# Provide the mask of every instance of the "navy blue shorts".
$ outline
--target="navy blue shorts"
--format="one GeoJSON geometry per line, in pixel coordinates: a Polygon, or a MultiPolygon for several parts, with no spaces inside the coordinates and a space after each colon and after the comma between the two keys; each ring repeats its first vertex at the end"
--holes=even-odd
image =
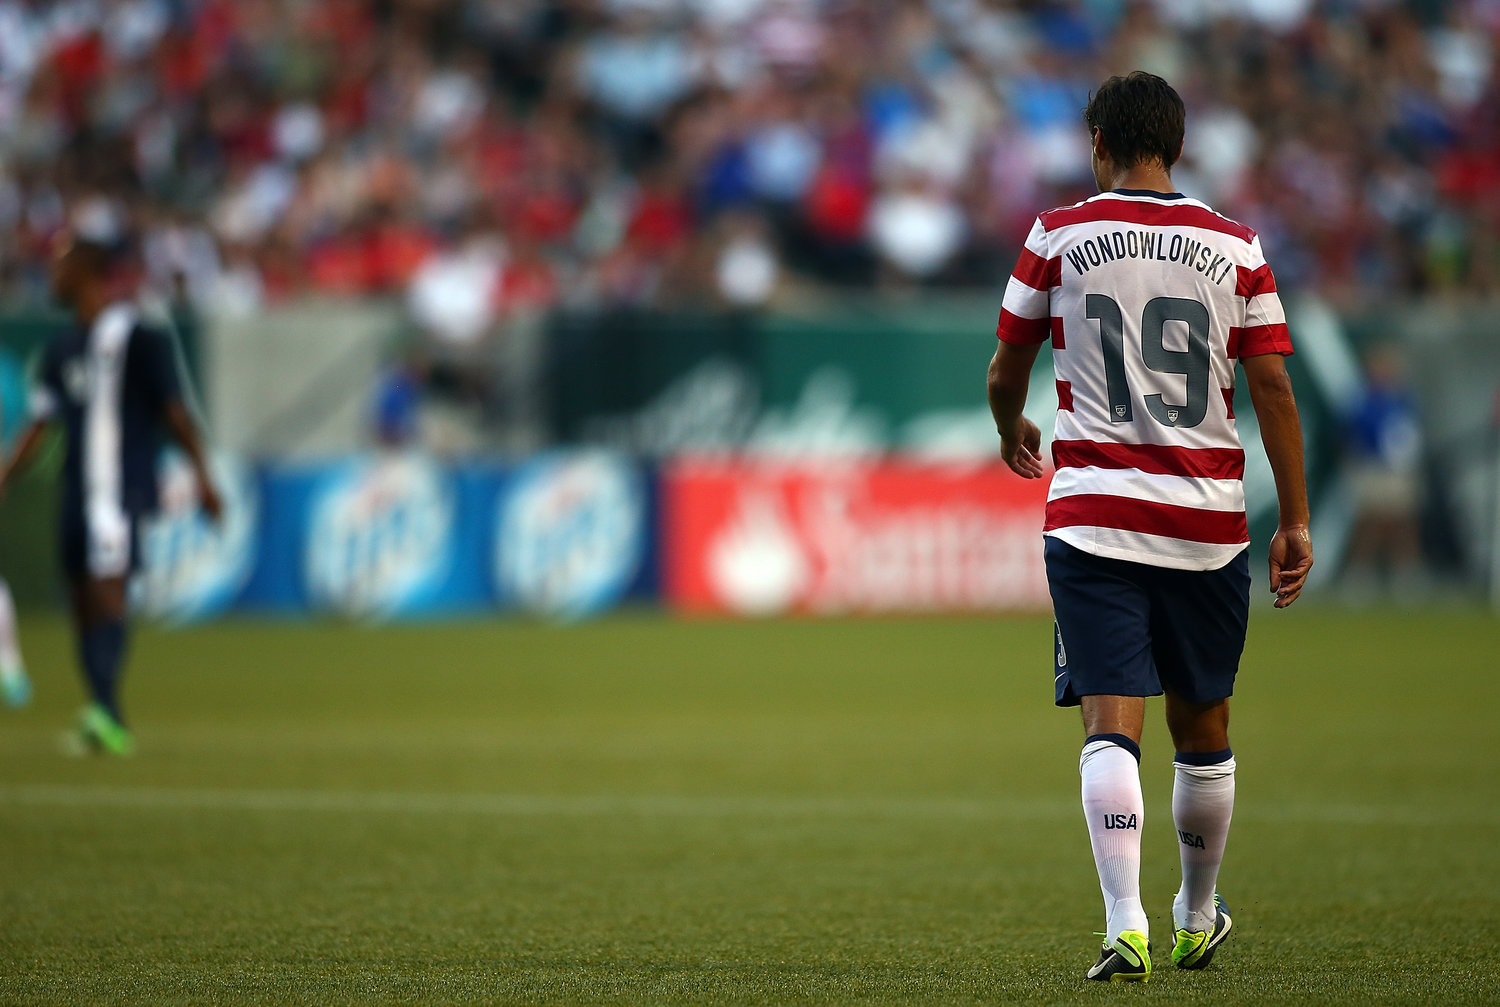
{"type": "Polygon", "coordinates": [[[1193,703],[1213,702],[1231,695],[1246,636],[1249,607],[1248,549],[1216,571],[1184,571],[1095,556],[1049,536],[1045,541],[1045,561],[1055,618],[1055,701],[1057,706],[1076,706],[1085,695],[1154,696],[1167,692],[1193,703]]]}

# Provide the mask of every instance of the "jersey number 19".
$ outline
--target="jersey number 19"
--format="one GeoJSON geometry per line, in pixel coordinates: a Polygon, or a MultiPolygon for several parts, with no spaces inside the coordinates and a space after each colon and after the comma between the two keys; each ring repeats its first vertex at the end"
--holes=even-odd
{"type": "MultiPolygon", "coordinates": [[[[1174,427],[1192,427],[1201,424],[1207,413],[1210,367],[1208,335],[1211,318],[1207,307],[1199,301],[1175,297],[1156,297],[1145,305],[1140,323],[1141,358],[1146,367],[1158,373],[1183,375],[1186,380],[1186,403],[1169,405],[1161,394],[1146,395],[1144,401],[1149,414],[1161,424],[1174,427]],[[1188,349],[1172,350],[1165,346],[1165,325],[1173,321],[1187,323],[1188,349]]],[[[1086,316],[1099,322],[1111,422],[1121,423],[1133,421],[1133,411],[1124,358],[1125,344],[1123,316],[1119,303],[1107,295],[1090,293],[1086,298],[1086,316]]]]}

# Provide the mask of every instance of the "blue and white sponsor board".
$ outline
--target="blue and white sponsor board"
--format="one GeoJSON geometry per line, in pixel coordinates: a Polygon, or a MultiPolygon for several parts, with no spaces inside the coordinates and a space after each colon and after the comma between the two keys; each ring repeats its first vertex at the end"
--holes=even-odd
{"type": "Polygon", "coordinates": [[[314,605],[358,617],[388,617],[440,606],[455,545],[453,541],[455,506],[450,474],[420,455],[382,455],[351,462],[331,472],[310,498],[304,561],[308,594],[314,605]]]}
{"type": "Polygon", "coordinates": [[[193,621],[221,613],[236,601],[255,570],[260,548],[260,488],[252,470],[233,456],[216,453],[209,461],[225,507],[219,523],[212,522],[201,512],[196,479],[186,457],[175,451],[164,454],[160,468],[161,510],[145,524],[141,534],[142,570],[134,585],[136,603],[147,615],[173,622],[193,621]]]}
{"type": "Polygon", "coordinates": [[[494,579],[502,598],[509,597],[525,609],[553,617],[581,618],[620,602],[644,569],[648,541],[649,501],[645,478],[637,466],[616,454],[601,452],[557,453],[535,459],[515,471],[506,490],[498,495],[495,506],[494,579]]]}
{"type": "Polygon", "coordinates": [[[187,559],[207,552],[192,531],[202,520],[174,516],[164,523],[175,532],[153,539],[144,576],[150,612],[172,618],[197,618],[230,609],[292,615],[326,612],[367,619],[436,617],[520,609],[554,618],[573,619],[599,612],[625,599],[654,597],[658,590],[655,475],[626,456],[597,451],[559,452],[518,463],[467,463],[449,467],[417,453],[381,454],[314,464],[282,464],[220,477],[237,501],[223,530],[250,558],[212,581],[204,574],[187,575],[207,563],[187,559]]]}

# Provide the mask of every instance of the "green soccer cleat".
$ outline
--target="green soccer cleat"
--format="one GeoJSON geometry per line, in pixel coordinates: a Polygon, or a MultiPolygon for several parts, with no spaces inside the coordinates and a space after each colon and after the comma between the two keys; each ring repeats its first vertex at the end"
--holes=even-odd
{"type": "Polygon", "coordinates": [[[1175,930],[1176,943],[1171,953],[1171,960],[1179,969],[1196,970],[1205,968],[1211,961],[1218,946],[1227,938],[1232,928],[1232,921],[1228,907],[1220,894],[1215,892],[1216,919],[1211,933],[1179,929],[1175,930]]]}
{"type": "Polygon", "coordinates": [[[129,756],[134,754],[134,741],[131,732],[116,720],[108,711],[98,704],[91,704],[81,712],[78,735],[86,748],[92,752],[118,756],[129,756]]]}
{"type": "Polygon", "coordinates": [[[1148,982],[1151,974],[1150,944],[1146,933],[1134,930],[1126,930],[1111,944],[1104,944],[1099,960],[1085,973],[1088,980],[1118,982],[1148,982]]]}

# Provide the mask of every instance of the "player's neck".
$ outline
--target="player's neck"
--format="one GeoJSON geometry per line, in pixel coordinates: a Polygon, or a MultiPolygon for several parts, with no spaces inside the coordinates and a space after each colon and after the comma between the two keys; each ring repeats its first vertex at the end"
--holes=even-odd
{"type": "Polygon", "coordinates": [[[1147,164],[1139,164],[1117,171],[1112,178],[1111,190],[1126,189],[1141,190],[1164,193],[1171,193],[1176,191],[1168,171],[1158,161],[1147,164]]]}
{"type": "Polygon", "coordinates": [[[79,323],[86,327],[91,326],[112,300],[103,290],[96,291],[90,290],[80,294],[74,304],[74,314],[79,323]]]}

